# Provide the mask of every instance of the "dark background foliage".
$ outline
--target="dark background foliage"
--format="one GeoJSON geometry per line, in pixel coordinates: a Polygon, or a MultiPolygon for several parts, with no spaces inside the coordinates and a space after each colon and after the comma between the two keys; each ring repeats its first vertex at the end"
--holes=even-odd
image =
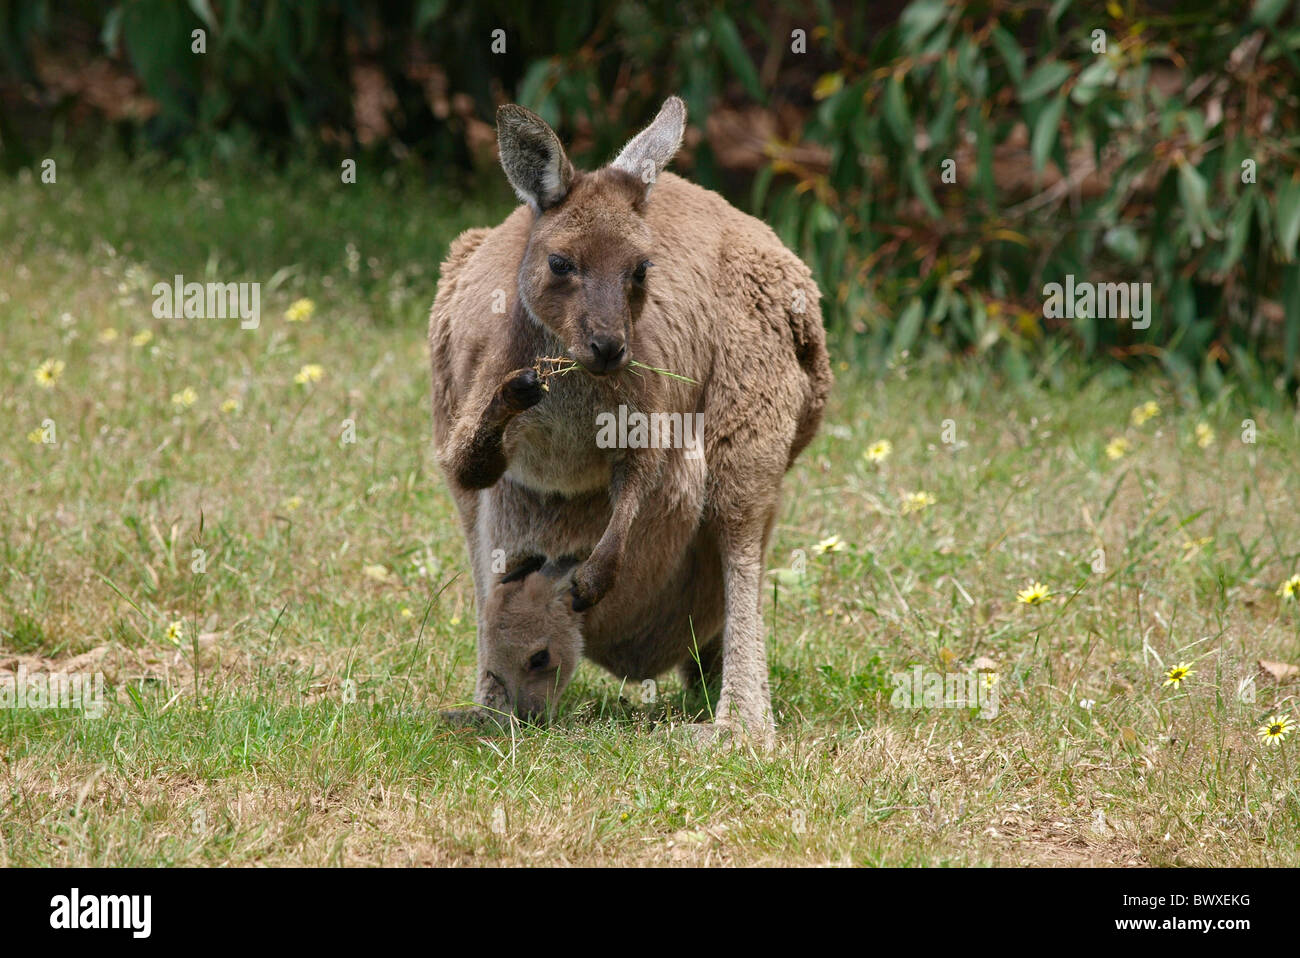
{"type": "Polygon", "coordinates": [[[677,168],[765,218],[814,267],[844,359],[870,366],[921,354],[980,356],[1012,377],[1054,376],[1067,361],[1083,356],[1101,366],[1159,365],[1183,390],[1218,390],[1230,381],[1258,401],[1294,391],[1300,371],[1300,18],[1292,0],[957,2],[634,2],[508,3],[147,0],[112,3],[0,0],[0,163],[10,170],[34,167],[51,151],[173,156],[186,163],[357,159],[423,171],[427,179],[503,189],[494,158],[493,113],[500,102],[523,102],[558,128],[579,165],[600,164],[674,92],[687,100],[692,126],[677,168]],[[1150,282],[1156,300],[1150,329],[1111,319],[1044,317],[1044,285],[1069,275],[1092,282],[1150,282]],[[195,31],[202,30],[207,52],[193,53],[195,31]]]}

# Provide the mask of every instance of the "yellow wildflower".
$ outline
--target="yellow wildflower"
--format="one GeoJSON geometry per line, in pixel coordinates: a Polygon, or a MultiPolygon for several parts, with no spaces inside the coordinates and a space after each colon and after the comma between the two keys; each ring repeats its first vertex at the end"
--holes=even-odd
{"type": "Polygon", "coordinates": [[[1190,663],[1180,663],[1167,670],[1164,686],[1172,686],[1176,689],[1180,688],[1182,682],[1187,680],[1191,675],[1195,674],[1195,670],[1191,668],[1190,663]]]}
{"type": "Polygon", "coordinates": [[[846,546],[839,535],[833,535],[814,544],[812,552],[816,555],[822,555],[826,553],[832,553],[844,551],[846,546]]]}
{"type": "Polygon", "coordinates": [[[1154,401],[1148,401],[1136,407],[1131,412],[1131,421],[1134,426],[1140,426],[1149,420],[1159,415],[1160,411],[1159,405],[1154,401]]]}
{"type": "Polygon", "coordinates": [[[869,462],[874,463],[880,463],[885,461],[892,453],[892,444],[888,439],[883,439],[875,442],[869,446],[864,454],[864,458],[869,462]]]}
{"type": "Polygon", "coordinates": [[[322,367],[317,364],[307,364],[302,366],[298,373],[295,376],[295,383],[304,384],[318,382],[323,378],[324,372],[322,367]]]}
{"type": "Polygon", "coordinates": [[[1259,728],[1257,732],[1261,739],[1261,744],[1281,744],[1289,732],[1293,730],[1294,724],[1289,715],[1279,715],[1275,714],[1266,719],[1264,725],[1259,728]]]}
{"type": "Polygon", "coordinates": [[[915,491],[917,492],[906,493],[903,498],[902,513],[904,515],[920,511],[936,503],[936,499],[931,493],[924,491],[915,491]]]}
{"type": "Polygon", "coordinates": [[[286,320],[290,322],[305,322],[309,320],[314,313],[315,305],[311,299],[305,298],[300,298],[291,304],[285,314],[286,320]]]}
{"type": "Polygon", "coordinates": [[[44,388],[53,388],[62,375],[66,366],[63,360],[47,358],[35,369],[33,374],[37,383],[44,388]]]}
{"type": "Polygon", "coordinates": [[[1017,591],[1017,600],[1023,604],[1038,605],[1048,601],[1052,596],[1050,589],[1043,583],[1032,580],[1027,589],[1017,591]]]}

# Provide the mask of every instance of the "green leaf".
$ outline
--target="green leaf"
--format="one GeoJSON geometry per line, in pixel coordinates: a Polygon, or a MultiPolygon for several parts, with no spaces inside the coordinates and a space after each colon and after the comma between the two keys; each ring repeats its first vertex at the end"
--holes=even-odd
{"type": "Polygon", "coordinates": [[[899,18],[902,46],[907,51],[914,52],[929,33],[947,17],[950,5],[944,0],[916,0],[905,9],[899,18]]]}
{"type": "Polygon", "coordinates": [[[421,0],[416,11],[414,30],[419,33],[428,25],[436,21],[445,11],[447,0],[421,0]]]}
{"type": "Polygon", "coordinates": [[[1039,65],[1019,87],[1018,93],[1022,102],[1027,103],[1035,101],[1060,87],[1071,75],[1071,69],[1060,61],[1050,60],[1039,65]]]}
{"type": "Polygon", "coordinates": [[[904,310],[897,323],[891,342],[891,352],[893,356],[898,356],[905,350],[909,349],[914,342],[920,329],[924,315],[923,302],[918,298],[914,298],[904,310]]]}
{"type": "Polygon", "coordinates": [[[1192,245],[1196,247],[1202,246],[1204,225],[1208,222],[1207,193],[1206,182],[1197,169],[1189,162],[1181,162],[1178,167],[1178,191],[1183,207],[1186,212],[1192,245]]]}
{"type": "Polygon", "coordinates": [[[975,137],[977,158],[976,185],[987,201],[991,202],[995,199],[996,187],[993,171],[993,162],[994,146],[992,129],[982,111],[980,104],[972,104],[968,114],[968,124],[975,137]]]}
{"type": "Polygon", "coordinates": [[[943,88],[943,93],[937,110],[928,130],[932,149],[947,144],[952,133],[955,119],[956,93],[955,85],[951,83],[944,83],[943,88]]]}
{"type": "Polygon", "coordinates": [[[991,32],[991,38],[1005,64],[1015,86],[1019,87],[1024,81],[1026,64],[1024,55],[1017,40],[999,24],[994,26],[991,32]]]}
{"type": "Polygon", "coordinates": [[[1193,393],[1196,377],[1194,369],[1184,357],[1170,350],[1162,349],[1159,353],[1160,362],[1164,367],[1170,378],[1178,384],[1180,390],[1186,393],[1193,393]]]}
{"type": "Polygon", "coordinates": [[[1282,287],[1282,299],[1285,313],[1284,354],[1285,372],[1292,373],[1295,369],[1295,364],[1300,345],[1300,264],[1294,264],[1286,269],[1282,287]]]}
{"type": "Polygon", "coordinates": [[[1141,248],[1139,237],[1135,228],[1126,224],[1121,224],[1108,229],[1103,236],[1103,245],[1118,257],[1128,263],[1136,263],[1140,260],[1141,248]]]}
{"type": "Polygon", "coordinates": [[[189,0],[188,4],[193,12],[204,24],[209,30],[216,31],[217,27],[216,20],[208,0],[189,0]]]}
{"type": "Polygon", "coordinates": [[[1031,155],[1035,172],[1042,171],[1054,145],[1067,98],[1063,91],[1040,112],[1034,126],[1031,137],[1031,155]]]}
{"type": "Polygon", "coordinates": [[[110,55],[116,55],[121,36],[122,20],[123,11],[121,6],[116,6],[105,15],[100,37],[101,44],[110,55]]]}
{"type": "Polygon", "coordinates": [[[1180,112],[1180,119],[1188,133],[1192,144],[1198,145],[1205,141],[1205,117],[1198,110],[1190,109],[1180,112]]]}
{"type": "Polygon", "coordinates": [[[556,62],[549,58],[541,58],[530,63],[519,83],[516,95],[517,102],[544,117],[548,110],[554,74],[556,70],[556,62]]]}
{"type": "Polygon", "coordinates": [[[811,210],[809,220],[810,226],[814,232],[836,232],[843,224],[826,205],[820,202],[815,202],[811,210]]]}
{"type": "Polygon", "coordinates": [[[1294,260],[1297,241],[1300,236],[1300,181],[1293,179],[1279,189],[1277,196],[1277,239],[1284,261],[1290,262],[1294,260]]]}
{"type": "Polygon", "coordinates": [[[1115,69],[1108,58],[1101,57],[1080,72],[1078,81],[1071,93],[1071,99],[1079,105],[1087,105],[1093,101],[1102,88],[1113,85],[1117,76],[1115,69]]]}
{"type": "Polygon", "coordinates": [[[1254,24],[1265,26],[1271,26],[1275,23],[1282,13],[1290,4],[1291,0],[1256,0],[1252,11],[1250,20],[1254,24]]]}
{"type": "Polygon", "coordinates": [[[1219,272],[1226,272],[1234,268],[1240,259],[1246,242],[1250,234],[1252,215],[1254,207],[1249,195],[1243,195],[1238,201],[1229,222],[1224,251],[1218,266],[1219,272]]]}
{"type": "Polygon", "coordinates": [[[735,23],[720,7],[714,13],[712,20],[712,33],[720,52],[730,68],[749,94],[761,103],[765,98],[757,71],[744,45],[735,23]]]}
{"type": "Polygon", "coordinates": [[[908,162],[907,165],[909,182],[914,192],[931,215],[936,218],[942,218],[943,214],[935,199],[925,176],[922,172],[919,162],[908,162]]]}
{"type": "Polygon", "coordinates": [[[886,87],[883,105],[885,121],[896,141],[910,152],[914,146],[912,120],[907,108],[901,80],[897,75],[892,75],[886,87]]]}

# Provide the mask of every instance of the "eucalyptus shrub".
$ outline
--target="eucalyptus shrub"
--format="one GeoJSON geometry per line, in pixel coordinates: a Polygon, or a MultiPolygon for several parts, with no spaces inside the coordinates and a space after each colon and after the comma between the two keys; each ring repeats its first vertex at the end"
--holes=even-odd
{"type": "Polygon", "coordinates": [[[830,302],[831,320],[861,334],[868,355],[885,360],[922,347],[988,355],[1014,372],[1065,354],[1158,362],[1183,385],[1218,388],[1229,370],[1265,390],[1295,385],[1300,344],[1300,108],[1300,19],[1288,2],[1169,4],[1167,13],[1132,13],[1137,3],[952,3],[918,0],[871,43],[825,24],[840,65],[820,78],[805,138],[830,148],[827,170],[775,164],[755,184],[755,198],[784,237],[807,255],[830,302]],[[1045,288],[1071,277],[1078,283],[1149,283],[1153,302],[1145,320],[1050,315],[1045,288]]]}

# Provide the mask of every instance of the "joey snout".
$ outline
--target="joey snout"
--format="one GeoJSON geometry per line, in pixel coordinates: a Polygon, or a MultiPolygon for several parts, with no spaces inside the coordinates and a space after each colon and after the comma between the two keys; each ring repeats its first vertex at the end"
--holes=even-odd
{"type": "Polygon", "coordinates": [[[444,722],[457,727],[470,727],[494,724],[503,727],[508,726],[511,721],[512,707],[508,690],[504,681],[489,669],[480,677],[477,696],[477,704],[469,708],[442,710],[439,714],[444,722]]]}

